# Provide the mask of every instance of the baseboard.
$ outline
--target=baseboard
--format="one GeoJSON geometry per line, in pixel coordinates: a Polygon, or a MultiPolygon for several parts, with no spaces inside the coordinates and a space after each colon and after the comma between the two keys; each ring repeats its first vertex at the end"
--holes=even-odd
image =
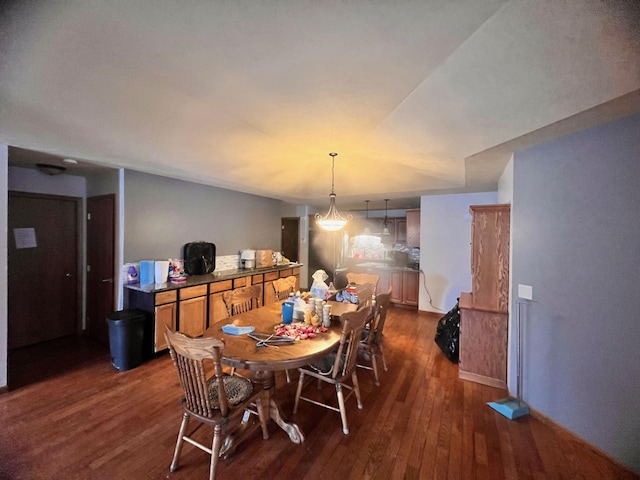
{"type": "Polygon", "coordinates": [[[636,472],[627,465],[624,464],[619,460],[590,443],[586,440],[570,430],[556,422],[539,411],[538,411],[530,407],[530,415],[545,425],[560,432],[564,435],[571,437],[575,441],[583,445],[595,454],[600,456],[622,469],[627,471],[633,475],[640,475],[640,472],[636,472]]]}
{"type": "Polygon", "coordinates": [[[471,381],[493,387],[505,390],[507,389],[506,382],[501,380],[477,374],[467,372],[463,371],[459,371],[459,379],[464,380],[471,381]]]}
{"type": "Polygon", "coordinates": [[[8,386],[3,386],[1,387],[0,388],[0,394],[8,393],[9,389],[8,390],[8,386]]]}

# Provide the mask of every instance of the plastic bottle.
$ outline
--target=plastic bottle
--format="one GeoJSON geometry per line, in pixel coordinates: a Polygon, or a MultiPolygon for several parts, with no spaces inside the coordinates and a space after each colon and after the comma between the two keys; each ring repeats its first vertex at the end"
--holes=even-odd
{"type": "Polygon", "coordinates": [[[333,282],[330,282],[329,287],[326,294],[326,300],[330,299],[332,297],[336,294],[337,290],[334,285],[333,282]]]}

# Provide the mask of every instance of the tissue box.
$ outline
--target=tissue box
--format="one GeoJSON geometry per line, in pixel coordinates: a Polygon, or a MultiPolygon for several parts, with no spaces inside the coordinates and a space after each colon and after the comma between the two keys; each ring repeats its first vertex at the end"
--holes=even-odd
{"type": "Polygon", "coordinates": [[[273,266],[273,250],[256,250],[256,268],[262,268],[269,267],[273,266]]]}

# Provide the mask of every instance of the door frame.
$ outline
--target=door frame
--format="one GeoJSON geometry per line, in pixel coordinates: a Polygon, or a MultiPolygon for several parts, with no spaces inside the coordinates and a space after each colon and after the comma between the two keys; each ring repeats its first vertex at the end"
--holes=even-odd
{"type": "MultiPolygon", "coordinates": [[[[75,202],[76,206],[76,272],[75,276],[76,280],[76,334],[79,335],[83,333],[83,308],[82,301],[84,294],[83,286],[84,284],[83,251],[83,220],[84,216],[83,197],[77,197],[37,193],[9,190],[8,197],[36,198],[54,200],[61,200],[75,202]]],[[[11,232],[7,231],[7,241],[9,241],[11,232]]],[[[9,213],[9,205],[7,205],[7,216],[9,213]]],[[[9,321],[9,315],[6,320],[9,321]]]]}

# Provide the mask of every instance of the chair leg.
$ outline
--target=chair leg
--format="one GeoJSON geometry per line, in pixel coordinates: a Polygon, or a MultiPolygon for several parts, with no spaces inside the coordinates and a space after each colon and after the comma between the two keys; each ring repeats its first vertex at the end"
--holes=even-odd
{"type": "Polygon", "coordinates": [[[184,412],[175,449],[173,459],[170,467],[170,471],[175,471],[178,467],[178,462],[181,451],[184,441],[184,437],[186,433],[187,428],[189,419],[188,413],[184,412]]]}
{"type": "Polygon", "coordinates": [[[294,403],[293,411],[294,415],[297,411],[298,406],[303,386],[304,376],[304,372],[300,371],[299,379],[294,403]]]}
{"type": "Polygon", "coordinates": [[[376,355],[374,351],[371,351],[371,362],[374,375],[375,382],[374,382],[376,386],[380,385],[378,372],[377,365],[377,360],[376,355]]]}
{"type": "Polygon", "coordinates": [[[355,393],[357,401],[358,409],[362,409],[363,405],[361,399],[361,393],[360,395],[359,385],[357,377],[356,370],[354,369],[352,373],[352,377],[353,389],[355,393]]]}
{"type": "Polygon", "coordinates": [[[214,425],[214,434],[212,444],[212,448],[210,470],[210,480],[214,480],[216,467],[222,443],[222,425],[214,425]]]}
{"type": "Polygon", "coordinates": [[[342,387],[340,383],[336,383],[336,390],[339,409],[343,427],[343,433],[348,436],[349,432],[348,425],[347,423],[346,410],[343,392],[342,391],[342,387]]]}
{"type": "Polygon", "coordinates": [[[285,370],[286,375],[286,379],[287,383],[291,383],[291,378],[289,370],[285,370]]]}
{"type": "Polygon", "coordinates": [[[378,347],[381,358],[382,358],[384,371],[388,371],[385,357],[382,345],[380,344],[378,347]]]}

